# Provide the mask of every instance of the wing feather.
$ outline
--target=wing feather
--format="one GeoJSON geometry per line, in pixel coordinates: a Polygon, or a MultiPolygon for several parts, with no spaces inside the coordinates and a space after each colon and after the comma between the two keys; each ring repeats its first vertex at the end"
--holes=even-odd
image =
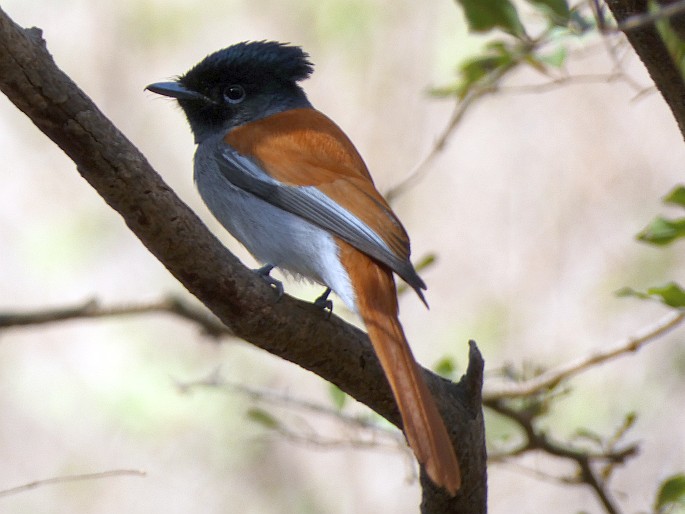
{"type": "Polygon", "coordinates": [[[409,239],[405,230],[384,199],[376,189],[363,161],[350,141],[334,123],[314,109],[296,109],[271,116],[234,129],[227,134],[218,164],[222,173],[232,184],[333,233],[356,248],[388,266],[414,288],[422,299],[425,285],[414,269],[409,259],[410,253],[409,239]]]}

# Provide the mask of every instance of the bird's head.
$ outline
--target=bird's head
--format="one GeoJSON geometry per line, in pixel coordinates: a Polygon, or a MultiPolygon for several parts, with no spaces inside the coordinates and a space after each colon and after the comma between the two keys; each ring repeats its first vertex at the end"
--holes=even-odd
{"type": "Polygon", "coordinates": [[[236,126],[294,108],[311,107],[304,92],[297,83],[309,77],[314,67],[300,47],[274,42],[261,41],[240,43],[218,51],[206,57],[186,73],[173,82],[162,82],[149,85],[146,89],[159,94],[176,98],[186,115],[197,142],[217,132],[222,133],[236,126]]]}

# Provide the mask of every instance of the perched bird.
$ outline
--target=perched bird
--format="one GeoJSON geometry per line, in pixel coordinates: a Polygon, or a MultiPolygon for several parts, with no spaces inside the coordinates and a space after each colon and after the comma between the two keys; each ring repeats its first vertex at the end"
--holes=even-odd
{"type": "MultiPolygon", "coordinates": [[[[211,54],[175,81],[147,85],[149,91],[177,99],[187,118],[197,144],[194,165],[194,180],[206,205],[226,229],[265,266],[258,271],[268,280],[273,266],[312,280],[332,289],[349,308],[361,316],[396,399],[409,445],[433,482],[455,495],[461,485],[460,468],[450,438],[407,342],[398,318],[398,304],[393,272],[407,282],[425,303],[422,291],[426,287],[409,260],[410,246],[406,230],[375,187],[366,165],[350,140],[334,122],[312,107],[298,82],[308,78],[314,68],[301,48],[280,42],[243,42],[211,54]]],[[[325,305],[327,292],[316,302],[325,305]]]]}

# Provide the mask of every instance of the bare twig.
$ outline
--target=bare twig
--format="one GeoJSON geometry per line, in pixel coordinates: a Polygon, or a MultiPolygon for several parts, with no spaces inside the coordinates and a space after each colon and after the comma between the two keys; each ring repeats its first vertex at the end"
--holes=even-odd
{"type": "Polygon", "coordinates": [[[175,383],[181,392],[187,392],[200,387],[219,389],[247,396],[256,401],[264,402],[279,406],[283,406],[332,418],[354,428],[370,430],[383,434],[406,446],[404,438],[401,432],[395,428],[386,428],[364,417],[350,415],[333,408],[298,398],[293,397],[289,394],[267,389],[254,388],[243,384],[227,381],[223,379],[217,370],[206,378],[190,382],[184,382],[176,381],[175,383]]]}
{"type": "Polygon", "coordinates": [[[680,325],[685,319],[685,312],[678,311],[669,314],[654,324],[645,328],[633,336],[626,339],[607,349],[573,360],[554,369],[549,370],[534,378],[521,383],[496,385],[487,387],[483,393],[483,401],[491,401],[504,398],[511,398],[529,396],[544,390],[552,388],[560,382],[604,363],[619,356],[638,351],[641,347],[659,338],[680,325]]]}
{"type": "Polygon", "coordinates": [[[231,331],[207,310],[196,306],[181,297],[170,295],[155,301],[147,302],[129,303],[117,305],[103,306],[96,300],[92,299],[75,306],[36,310],[29,312],[0,312],[0,329],[12,327],[39,325],[49,323],[79,319],[110,317],[156,313],[164,313],[173,314],[194,322],[200,325],[205,333],[215,338],[232,335],[231,331]]]}
{"type": "Polygon", "coordinates": [[[552,91],[562,86],[570,85],[585,84],[609,83],[624,79],[624,74],[620,72],[613,72],[606,74],[566,75],[553,78],[546,82],[534,84],[503,86],[499,89],[503,93],[536,93],[552,91]]]}
{"type": "Polygon", "coordinates": [[[632,48],[622,56],[619,56],[618,51],[619,47],[625,44],[625,37],[621,36],[618,37],[618,42],[616,42],[617,38],[613,37],[609,34],[603,33],[604,37],[601,38],[607,54],[613,63],[613,68],[612,73],[619,75],[622,81],[632,88],[638,94],[646,88],[640,84],[624,71],[624,58],[629,55],[634,55],[632,48]]]}
{"type": "Polygon", "coordinates": [[[602,31],[604,31],[606,26],[606,18],[605,14],[604,5],[600,4],[599,0],[593,0],[589,3],[597,21],[598,28],[602,31]]]}
{"type": "MultiPolygon", "coordinates": [[[[174,382],[180,391],[185,393],[197,388],[207,388],[218,389],[247,396],[257,402],[268,403],[278,407],[285,407],[291,410],[300,410],[306,413],[324,416],[350,429],[345,435],[338,437],[322,433],[312,427],[307,418],[300,420],[297,427],[293,428],[280,420],[270,419],[266,425],[281,437],[289,442],[309,447],[314,446],[320,449],[340,449],[344,447],[355,449],[387,450],[403,454],[407,463],[407,480],[412,483],[418,478],[417,471],[410,451],[402,432],[395,428],[383,426],[369,417],[350,415],[336,409],[269,389],[256,388],[233,382],[229,382],[222,378],[218,369],[205,378],[189,382],[174,382]]],[[[269,418],[273,418],[272,414],[268,413],[269,418]]]]}
{"type": "MultiPolygon", "coordinates": [[[[498,68],[492,72],[479,85],[472,87],[462,100],[458,101],[448,122],[429,151],[400,182],[384,193],[386,198],[391,201],[413,187],[417,183],[427,174],[433,161],[445,148],[468,111],[478,100],[490,94],[501,92],[509,93],[514,92],[520,93],[527,92],[546,92],[566,85],[586,83],[609,83],[620,80],[626,83],[638,92],[645,89],[634,81],[631,77],[624,73],[617,60],[614,49],[609,44],[605,43],[606,49],[615,65],[614,70],[608,74],[586,75],[564,75],[557,77],[546,75],[551,79],[546,83],[520,86],[501,86],[501,79],[515,67],[516,63],[498,68]]],[[[545,43],[541,40],[534,45],[541,46],[545,43]]]]}
{"type": "Polygon", "coordinates": [[[443,151],[459,124],[462,120],[470,107],[479,99],[488,94],[496,92],[499,80],[512,68],[506,66],[497,69],[478,87],[474,87],[455,107],[453,114],[429,152],[412,170],[405,178],[389,190],[385,192],[385,196],[389,202],[412,187],[423,178],[429,169],[429,165],[438,154],[443,151]]]}
{"type": "Polygon", "coordinates": [[[119,469],[100,472],[74,475],[68,475],[33,481],[22,485],[7,489],[0,490],[0,497],[8,496],[28,491],[42,486],[82,481],[107,478],[119,476],[128,476],[145,477],[147,472],[139,470],[119,469]]]}
{"type": "Polygon", "coordinates": [[[523,410],[518,410],[511,407],[503,400],[484,402],[489,408],[515,422],[524,433],[525,441],[521,446],[513,452],[512,457],[528,451],[539,450],[551,455],[575,462],[579,472],[577,477],[564,480],[564,482],[571,484],[584,484],[590,486],[604,507],[607,513],[616,514],[620,512],[618,507],[608,492],[605,481],[601,477],[601,473],[596,473],[592,467],[595,462],[609,462],[616,464],[624,463],[627,459],[637,454],[637,445],[631,445],[619,450],[611,450],[604,452],[593,452],[564,445],[552,440],[546,433],[536,428],[534,422],[535,416],[523,410]]]}
{"type": "Polygon", "coordinates": [[[525,474],[540,481],[544,481],[549,483],[567,485],[577,485],[578,481],[577,478],[566,476],[559,476],[553,475],[508,459],[504,456],[496,460],[491,458],[489,452],[489,462],[497,462],[498,466],[505,468],[514,468],[516,474],[525,474]]]}

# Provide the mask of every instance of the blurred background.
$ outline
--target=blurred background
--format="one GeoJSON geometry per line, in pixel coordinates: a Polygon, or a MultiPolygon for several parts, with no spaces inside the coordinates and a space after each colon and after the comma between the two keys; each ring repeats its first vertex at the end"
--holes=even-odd
{"type": "MultiPolygon", "coordinates": [[[[659,305],[614,296],[621,286],[643,288],[670,280],[685,280],[681,248],[655,249],[636,242],[634,236],[662,207],[659,199],[681,179],[685,150],[674,120],[658,93],[636,95],[635,87],[620,83],[574,83],[542,93],[503,93],[485,98],[470,111],[423,178],[392,204],[409,231],[416,259],[435,253],[437,262],[425,271],[430,312],[412,294],[401,297],[402,322],[419,361],[429,367],[447,355],[464,371],[468,338],[477,340],[490,377],[505,365],[555,366],[617,342],[661,318],[667,311],[659,305]]],[[[2,331],[0,341],[0,490],[45,478],[118,469],[144,470],[146,477],[125,476],[52,485],[0,498],[0,512],[175,513],[300,513],[417,512],[421,494],[406,452],[293,443],[249,418],[250,398],[209,388],[182,392],[177,384],[204,379],[218,369],[227,381],[331,406],[328,385],[310,373],[236,340],[213,341],[187,322],[160,314],[70,322],[2,331]]],[[[54,59],[145,155],[167,182],[249,267],[256,264],[213,220],[194,189],[191,171],[194,147],[187,124],[174,102],[143,91],[146,84],[175,77],[215,50],[243,40],[272,39],[302,45],[317,67],[305,87],[312,103],[336,121],[358,146],[382,192],[400,183],[430,150],[453,112],[454,101],[430,97],[428,89],[451,82],[457,64],[483,43],[467,33],[459,6],[448,0],[300,0],[155,1],[5,0],[2,7],[19,25],[41,27],[54,59]]],[[[78,305],[92,298],[104,305],[151,301],[170,293],[187,295],[77,172],[74,165],[3,96],[0,100],[0,149],[3,185],[0,189],[0,312],[78,305]]],[[[648,510],[659,481],[685,469],[685,351],[680,330],[647,348],[580,375],[544,422],[561,438],[582,428],[606,434],[620,426],[627,411],[640,415],[628,439],[641,443],[641,454],[615,475],[610,488],[627,511],[648,510]]],[[[514,463],[489,466],[490,513],[601,512],[590,490],[538,478],[534,472],[562,475],[574,469],[544,456],[530,455],[514,463]]],[[[598,39],[570,63],[582,73],[607,73],[612,65],[598,39]]],[[[646,89],[651,84],[637,57],[624,61],[624,72],[646,89]]],[[[493,445],[513,437],[511,429],[488,415],[488,435],[493,445]]],[[[303,417],[303,422],[345,440],[345,433],[336,424],[303,417]]],[[[287,281],[286,291],[311,300],[321,289],[287,281]]],[[[534,75],[520,73],[515,83],[526,85],[534,75]]]]}

